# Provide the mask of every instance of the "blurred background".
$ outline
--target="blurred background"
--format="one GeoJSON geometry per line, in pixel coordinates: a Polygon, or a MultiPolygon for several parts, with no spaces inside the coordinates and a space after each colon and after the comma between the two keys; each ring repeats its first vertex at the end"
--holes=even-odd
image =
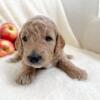
{"type": "Polygon", "coordinates": [[[64,7],[66,15],[67,15],[68,20],[73,32],[80,43],[82,47],[86,48],[90,50],[92,50],[96,52],[100,53],[100,5],[99,7],[100,3],[99,0],[62,0],[63,2],[64,7]]]}

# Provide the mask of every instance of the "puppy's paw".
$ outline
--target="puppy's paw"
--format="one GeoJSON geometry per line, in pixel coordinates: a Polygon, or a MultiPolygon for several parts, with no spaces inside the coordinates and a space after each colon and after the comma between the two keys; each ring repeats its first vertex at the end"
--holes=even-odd
{"type": "Polygon", "coordinates": [[[23,85],[27,85],[31,83],[32,81],[33,75],[29,73],[24,72],[22,73],[17,77],[16,82],[17,83],[23,85]]]}
{"type": "Polygon", "coordinates": [[[10,58],[9,61],[11,63],[16,63],[21,59],[14,58],[10,58]]]}
{"type": "Polygon", "coordinates": [[[73,70],[70,74],[70,77],[74,79],[82,80],[86,80],[88,76],[86,71],[81,69],[79,69],[75,70],[73,73],[73,70]]]}
{"type": "Polygon", "coordinates": [[[20,55],[18,53],[14,53],[16,54],[12,56],[14,57],[11,57],[8,61],[12,63],[16,63],[22,59],[20,55]]]}
{"type": "Polygon", "coordinates": [[[73,55],[66,54],[68,55],[65,56],[69,59],[73,59],[73,55]]]}

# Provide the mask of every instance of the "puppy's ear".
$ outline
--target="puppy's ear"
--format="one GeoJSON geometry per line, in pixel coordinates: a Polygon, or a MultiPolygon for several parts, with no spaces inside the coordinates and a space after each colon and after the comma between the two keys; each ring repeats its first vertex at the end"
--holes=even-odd
{"type": "Polygon", "coordinates": [[[23,47],[21,38],[21,34],[20,32],[15,42],[15,47],[18,51],[19,55],[22,55],[23,53],[23,47]]]}
{"type": "Polygon", "coordinates": [[[56,57],[60,55],[61,54],[63,49],[65,45],[65,42],[63,38],[60,34],[57,34],[56,41],[56,43],[54,51],[54,56],[56,56],[56,57]]]}

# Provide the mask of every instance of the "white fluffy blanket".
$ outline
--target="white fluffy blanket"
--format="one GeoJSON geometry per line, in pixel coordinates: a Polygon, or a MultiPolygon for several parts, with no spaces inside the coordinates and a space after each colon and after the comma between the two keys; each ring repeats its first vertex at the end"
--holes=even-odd
{"type": "Polygon", "coordinates": [[[66,74],[58,69],[54,68],[54,67],[47,70],[44,70],[39,73],[35,80],[33,80],[32,84],[25,86],[21,86],[17,84],[16,84],[14,80],[17,73],[20,68],[21,64],[20,63],[14,64],[9,63],[8,61],[11,56],[7,56],[6,58],[1,58],[0,61],[0,100],[100,100],[100,56],[84,50],[80,50],[69,46],[65,48],[65,51],[70,54],[74,55],[72,62],[81,68],[85,69],[88,73],[88,80],[84,81],[73,80],[69,78],[66,74]]]}

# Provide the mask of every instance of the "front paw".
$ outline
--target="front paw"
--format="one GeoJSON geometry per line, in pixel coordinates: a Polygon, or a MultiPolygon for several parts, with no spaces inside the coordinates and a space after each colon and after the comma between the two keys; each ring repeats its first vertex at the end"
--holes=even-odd
{"type": "Polygon", "coordinates": [[[22,73],[17,77],[16,82],[17,83],[23,85],[27,85],[31,83],[32,81],[33,75],[29,73],[24,72],[22,73]]]}
{"type": "Polygon", "coordinates": [[[16,63],[21,59],[14,58],[10,58],[8,61],[8,62],[12,63],[16,63]]]}
{"type": "Polygon", "coordinates": [[[78,70],[75,70],[71,72],[70,73],[70,77],[74,79],[82,80],[86,80],[88,76],[86,71],[81,69],[76,69],[78,70]]]}

